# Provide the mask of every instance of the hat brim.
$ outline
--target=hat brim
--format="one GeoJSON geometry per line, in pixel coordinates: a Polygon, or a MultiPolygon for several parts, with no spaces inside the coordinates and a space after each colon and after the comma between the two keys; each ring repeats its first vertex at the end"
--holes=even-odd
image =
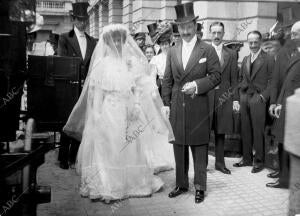
{"type": "Polygon", "coordinates": [[[199,18],[199,16],[195,16],[197,17],[187,17],[180,19],[175,20],[175,23],[178,24],[183,24],[191,22],[199,18]]]}
{"type": "Polygon", "coordinates": [[[162,32],[157,33],[155,37],[153,38],[153,42],[154,44],[158,42],[158,41],[162,41],[160,42],[170,40],[172,34],[172,30],[167,28],[168,29],[166,29],[162,32]]]}

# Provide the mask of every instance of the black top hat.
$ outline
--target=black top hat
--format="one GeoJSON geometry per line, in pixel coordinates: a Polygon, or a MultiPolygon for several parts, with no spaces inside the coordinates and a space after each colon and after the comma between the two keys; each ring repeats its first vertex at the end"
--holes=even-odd
{"type": "Polygon", "coordinates": [[[200,16],[195,16],[194,11],[193,4],[192,2],[188,2],[188,3],[177,5],[175,6],[176,16],[177,14],[177,19],[174,21],[179,24],[180,23],[186,23],[197,19],[200,16]]]}
{"type": "Polygon", "coordinates": [[[176,23],[172,23],[172,27],[173,35],[179,35],[178,26],[176,23]]]}
{"type": "Polygon", "coordinates": [[[157,26],[158,28],[157,23],[153,23],[148,25],[147,26],[149,33],[149,35],[152,39],[157,33],[157,26]]]}
{"type": "Polygon", "coordinates": [[[143,32],[139,32],[135,34],[134,37],[135,40],[140,39],[144,39],[145,41],[146,37],[146,34],[143,32]]]}
{"type": "Polygon", "coordinates": [[[78,3],[73,3],[72,6],[73,10],[71,11],[71,15],[78,18],[87,19],[88,17],[87,9],[89,5],[89,3],[87,2],[76,2],[78,3]]]}
{"type": "Polygon", "coordinates": [[[201,23],[197,23],[197,32],[201,32],[203,28],[203,27],[201,23]]]}

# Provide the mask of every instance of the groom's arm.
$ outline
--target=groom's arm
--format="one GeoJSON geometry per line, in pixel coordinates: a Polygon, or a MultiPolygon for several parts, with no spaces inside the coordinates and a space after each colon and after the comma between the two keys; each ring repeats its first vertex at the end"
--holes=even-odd
{"type": "Polygon", "coordinates": [[[220,66],[219,59],[215,50],[212,46],[208,46],[206,49],[207,55],[206,54],[207,62],[206,60],[207,68],[206,66],[207,71],[206,72],[207,76],[203,78],[195,80],[195,81],[197,85],[197,94],[203,94],[209,91],[217,86],[221,81],[221,70],[220,66]]]}
{"type": "Polygon", "coordinates": [[[171,59],[171,49],[170,49],[167,54],[166,66],[164,75],[162,85],[162,99],[165,106],[170,106],[171,104],[172,88],[174,83],[173,74],[172,76],[171,59]]]}

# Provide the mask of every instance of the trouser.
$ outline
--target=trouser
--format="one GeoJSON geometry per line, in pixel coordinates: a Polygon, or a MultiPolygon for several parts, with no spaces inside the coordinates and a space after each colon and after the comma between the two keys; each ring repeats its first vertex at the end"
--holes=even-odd
{"type": "Polygon", "coordinates": [[[225,138],[225,134],[215,134],[215,157],[216,161],[215,162],[215,166],[224,167],[225,167],[224,154],[224,146],[225,138]]]}
{"type": "Polygon", "coordinates": [[[283,185],[287,187],[288,187],[289,181],[289,174],[290,176],[289,167],[289,154],[284,150],[283,145],[282,143],[279,143],[278,146],[279,165],[279,182],[283,185]]]}
{"type": "Polygon", "coordinates": [[[254,161],[253,159],[254,164],[260,165],[264,163],[264,132],[265,126],[266,108],[266,104],[261,101],[253,101],[253,96],[249,95],[244,95],[244,93],[241,97],[241,134],[243,150],[243,160],[247,162],[252,162],[253,156],[253,149],[254,151],[254,161]]]}
{"type": "Polygon", "coordinates": [[[69,137],[64,133],[62,131],[61,136],[60,143],[60,147],[59,151],[58,160],[62,163],[66,163],[71,162],[69,163],[73,164],[76,162],[76,158],[80,143],[76,140],[69,137]]]}
{"type": "Polygon", "coordinates": [[[176,165],[176,186],[183,188],[188,188],[189,186],[188,176],[189,164],[189,147],[191,148],[192,156],[193,156],[194,168],[194,181],[195,189],[205,191],[206,189],[207,177],[207,170],[206,172],[208,157],[208,144],[202,145],[195,145],[191,146],[174,144],[173,146],[176,165]]]}

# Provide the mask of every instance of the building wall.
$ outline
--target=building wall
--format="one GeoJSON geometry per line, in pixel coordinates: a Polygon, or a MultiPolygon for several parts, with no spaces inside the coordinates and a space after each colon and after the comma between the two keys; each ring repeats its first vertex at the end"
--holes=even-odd
{"type": "MultiPolygon", "coordinates": [[[[193,2],[194,6],[195,14],[199,16],[197,21],[203,24],[204,28],[203,33],[203,40],[209,42],[209,27],[212,22],[217,20],[222,21],[225,25],[225,41],[237,41],[246,42],[247,33],[252,30],[258,30],[263,33],[268,32],[271,26],[274,25],[278,16],[278,10],[285,10],[286,7],[295,8],[295,1],[291,0],[287,1],[281,0],[275,2],[271,0],[251,1],[243,0],[239,1],[235,0],[223,1],[183,0],[90,0],[90,6],[89,12],[93,17],[95,12],[94,8],[99,7],[99,11],[95,18],[90,19],[90,26],[99,25],[99,32],[90,32],[93,36],[97,38],[105,25],[113,23],[124,23],[129,29],[137,31],[148,32],[147,25],[154,22],[159,19],[173,21],[176,17],[174,6],[180,3],[193,2]]],[[[244,47],[241,49],[239,62],[243,57],[249,53],[248,45],[244,42],[244,47]]],[[[299,10],[293,13],[300,15],[300,3],[299,10]]],[[[150,42],[149,37],[147,41],[150,42]]]]}
{"type": "Polygon", "coordinates": [[[49,30],[53,32],[53,33],[60,34],[68,31],[73,28],[72,27],[69,11],[72,10],[72,3],[76,1],[74,0],[37,0],[37,5],[36,9],[38,13],[44,17],[44,24],[42,28],[42,30],[49,30]]]}

